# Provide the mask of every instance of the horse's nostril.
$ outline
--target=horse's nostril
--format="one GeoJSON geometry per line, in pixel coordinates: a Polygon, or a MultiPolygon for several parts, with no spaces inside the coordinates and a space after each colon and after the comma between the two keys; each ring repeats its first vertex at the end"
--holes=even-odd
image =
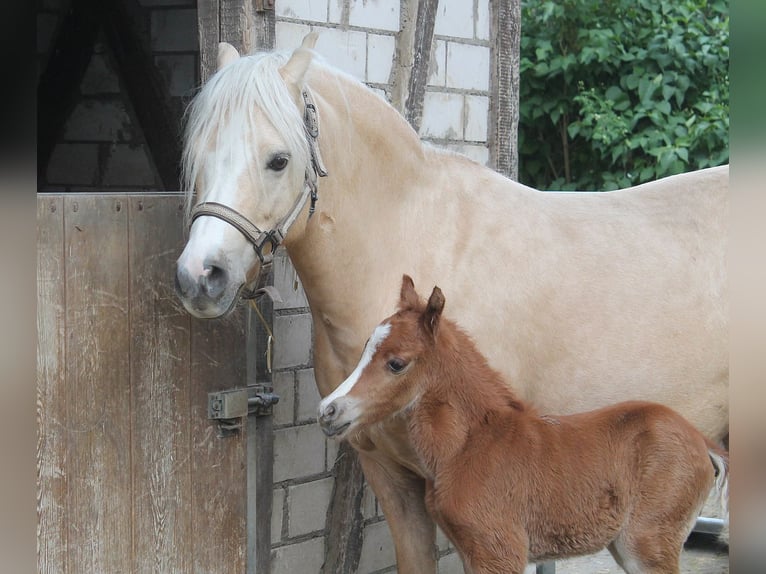
{"type": "Polygon", "coordinates": [[[228,279],[228,273],[222,268],[214,265],[210,265],[204,267],[206,274],[200,278],[200,282],[205,293],[212,299],[218,298],[224,291],[226,287],[228,279]]]}
{"type": "Polygon", "coordinates": [[[329,418],[334,416],[336,412],[336,408],[334,404],[335,403],[332,403],[326,407],[324,415],[325,417],[329,418]]]}

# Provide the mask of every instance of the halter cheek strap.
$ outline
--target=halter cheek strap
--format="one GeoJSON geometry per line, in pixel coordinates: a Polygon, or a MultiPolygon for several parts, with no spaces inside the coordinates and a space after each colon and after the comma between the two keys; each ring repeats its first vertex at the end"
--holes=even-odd
{"type": "Polygon", "coordinates": [[[285,237],[290,228],[304,208],[307,199],[311,199],[309,217],[313,215],[318,198],[317,189],[318,177],[323,177],[328,175],[318,146],[319,126],[317,109],[312,96],[308,88],[304,88],[302,94],[304,102],[304,125],[310,152],[309,164],[306,169],[303,189],[290,210],[271,230],[263,231],[237,211],[223,204],[215,202],[203,202],[195,206],[191,211],[189,221],[189,228],[198,217],[209,216],[220,219],[231,225],[241,232],[252,246],[262,265],[255,283],[256,288],[243,296],[250,299],[263,292],[263,283],[270,270],[274,253],[285,237]]]}

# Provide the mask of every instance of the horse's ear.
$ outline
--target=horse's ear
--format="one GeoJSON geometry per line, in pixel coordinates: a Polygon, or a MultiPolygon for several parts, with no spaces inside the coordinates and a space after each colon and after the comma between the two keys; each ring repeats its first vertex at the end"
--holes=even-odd
{"type": "Polygon", "coordinates": [[[403,310],[406,309],[412,309],[417,307],[419,303],[419,297],[416,292],[414,287],[414,283],[412,279],[409,275],[403,274],[402,283],[400,293],[400,299],[399,308],[403,310]]]}
{"type": "Polygon", "coordinates": [[[423,325],[427,332],[431,334],[432,338],[436,336],[440,320],[445,301],[444,295],[439,287],[435,286],[429,298],[423,317],[423,325]]]}
{"type": "Polygon", "coordinates": [[[279,69],[286,83],[294,85],[299,88],[302,86],[304,76],[312,60],[312,55],[311,51],[315,46],[318,36],[317,32],[311,32],[305,36],[300,47],[295,50],[286,64],[279,69]]]}
{"type": "Polygon", "coordinates": [[[218,45],[217,64],[217,69],[220,70],[240,57],[239,53],[235,47],[228,43],[224,42],[220,42],[218,45]]]}

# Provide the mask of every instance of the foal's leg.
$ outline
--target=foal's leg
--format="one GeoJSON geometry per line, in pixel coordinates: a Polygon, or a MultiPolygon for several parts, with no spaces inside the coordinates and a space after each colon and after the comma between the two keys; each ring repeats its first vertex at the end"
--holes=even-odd
{"type": "Polygon", "coordinates": [[[396,464],[379,460],[363,452],[359,452],[360,460],[365,477],[380,502],[394,541],[397,563],[397,573],[402,574],[427,574],[436,572],[435,523],[427,513],[425,505],[425,480],[415,475],[407,469],[396,464]]]}

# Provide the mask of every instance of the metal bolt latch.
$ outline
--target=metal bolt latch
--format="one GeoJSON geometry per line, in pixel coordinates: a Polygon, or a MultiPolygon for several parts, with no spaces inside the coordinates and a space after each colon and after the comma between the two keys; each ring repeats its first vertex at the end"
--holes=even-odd
{"type": "Polygon", "coordinates": [[[219,437],[228,436],[237,433],[244,425],[243,419],[250,414],[257,416],[267,416],[272,415],[273,406],[279,402],[279,396],[274,393],[273,387],[269,384],[259,384],[249,387],[208,393],[208,418],[219,421],[219,437]]]}

